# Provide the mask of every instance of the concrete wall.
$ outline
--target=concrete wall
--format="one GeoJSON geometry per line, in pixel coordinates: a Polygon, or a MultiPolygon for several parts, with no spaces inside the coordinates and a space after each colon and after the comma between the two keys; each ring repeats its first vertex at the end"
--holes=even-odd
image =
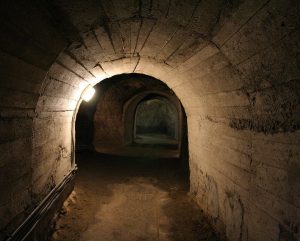
{"type": "Polygon", "coordinates": [[[241,240],[257,241],[278,240],[299,240],[300,236],[299,126],[299,38],[300,8],[298,0],[238,1],[212,0],[166,1],[158,0],[137,2],[120,0],[106,1],[72,1],[62,4],[58,1],[39,1],[31,2],[19,0],[15,1],[1,1],[0,68],[0,130],[1,134],[0,185],[0,221],[1,237],[13,230],[54,185],[58,183],[71,167],[72,147],[71,142],[72,120],[80,94],[85,87],[107,77],[123,73],[142,73],[158,78],[172,88],[183,104],[188,118],[189,145],[191,180],[191,191],[200,206],[220,231],[224,231],[230,241],[241,240]]]}
{"type": "MultiPolygon", "coordinates": [[[[167,94],[171,94],[167,86],[160,81],[150,77],[142,75],[120,75],[104,81],[112,83],[106,89],[102,95],[101,99],[97,103],[94,118],[94,145],[125,145],[126,141],[125,134],[126,136],[126,128],[130,128],[131,135],[133,135],[133,128],[126,125],[128,124],[134,123],[134,113],[128,114],[128,107],[131,111],[132,107],[135,111],[137,103],[133,103],[133,106],[126,106],[127,103],[137,95],[142,92],[158,91],[167,94]]],[[[98,85],[108,85],[102,82],[98,85]]]]}
{"type": "MultiPolygon", "coordinates": [[[[144,99],[153,96],[164,99],[168,103],[173,103],[172,106],[175,112],[179,109],[176,118],[177,121],[176,132],[178,139],[178,126],[181,119],[181,105],[175,94],[162,82],[154,78],[139,74],[133,74],[129,75],[119,75],[102,81],[95,87],[97,90],[102,92],[97,100],[96,98],[91,105],[95,105],[94,115],[92,118],[93,124],[93,145],[95,149],[100,152],[106,152],[110,149],[110,152],[119,152],[130,145],[130,151],[133,148],[135,132],[136,115],[136,111],[140,102],[144,99]]],[[[79,113],[84,112],[83,108],[79,113]]]]}

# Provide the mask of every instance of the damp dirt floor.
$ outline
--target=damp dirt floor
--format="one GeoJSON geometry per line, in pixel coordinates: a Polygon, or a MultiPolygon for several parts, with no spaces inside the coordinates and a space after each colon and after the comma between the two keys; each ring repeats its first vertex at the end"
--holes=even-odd
{"type": "Polygon", "coordinates": [[[188,176],[184,171],[178,160],[172,159],[153,160],[151,159],[115,157],[93,153],[78,153],[77,158],[78,171],[75,188],[60,212],[54,227],[50,240],[55,241],[165,241],[218,241],[217,237],[200,210],[188,194],[189,189],[188,176]]]}

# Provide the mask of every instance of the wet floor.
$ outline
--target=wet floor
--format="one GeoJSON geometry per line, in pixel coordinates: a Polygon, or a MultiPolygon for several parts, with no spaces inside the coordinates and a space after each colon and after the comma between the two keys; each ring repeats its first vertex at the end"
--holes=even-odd
{"type": "Polygon", "coordinates": [[[218,240],[209,224],[189,195],[188,175],[183,172],[177,160],[159,160],[113,157],[90,153],[82,153],[77,156],[77,163],[79,168],[74,191],[66,202],[55,225],[51,241],[153,241],[198,241],[202,240],[213,241],[218,240]]]}

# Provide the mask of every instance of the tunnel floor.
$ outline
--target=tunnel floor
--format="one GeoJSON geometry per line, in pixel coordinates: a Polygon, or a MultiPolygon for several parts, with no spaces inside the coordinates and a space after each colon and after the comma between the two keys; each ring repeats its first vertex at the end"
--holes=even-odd
{"type": "Polygon", "coordinates": [[[170,159],[154,160],[138,158],[128,158],[116,157],[91,153],[81,153],[76,156],[79,169],[74,190],[62,208],[53,229],[50,240],[55,241],[59,240],[74,241],[154,241],[158,240],[183,241],[198,241],[202,240],[213,241],[218,240],[206,219],[188,194],[188,176],[183,172],[177,159],[170,159]]]}

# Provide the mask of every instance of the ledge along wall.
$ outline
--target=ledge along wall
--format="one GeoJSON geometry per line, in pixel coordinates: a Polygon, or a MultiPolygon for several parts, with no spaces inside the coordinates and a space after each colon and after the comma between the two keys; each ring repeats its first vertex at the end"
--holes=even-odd
{"type": "Polygon", "coordinates": [[[166,83],[180,99],[187,116],[191,193],[218,230],[226,235],[230,241],[245,240],[251,241],[286,240],[300,240],[300,219],[299,108],[300,85],[299,78],[300,7],[298,0],[247,0],[241,1],[209,0],[167,1],[161,0],[145,1],[107,0],[67,1],[4,1],[0,3],[1,32],[0,39],[1,78],[0,85],[0,193],[0,241],[13,232],[53,188],[60,183],[73,167],[72,130],[76,107],[82,90],[89,84],[94,84],[107,77],[125,73],[140,73],[152,76],[166,83]]]}

